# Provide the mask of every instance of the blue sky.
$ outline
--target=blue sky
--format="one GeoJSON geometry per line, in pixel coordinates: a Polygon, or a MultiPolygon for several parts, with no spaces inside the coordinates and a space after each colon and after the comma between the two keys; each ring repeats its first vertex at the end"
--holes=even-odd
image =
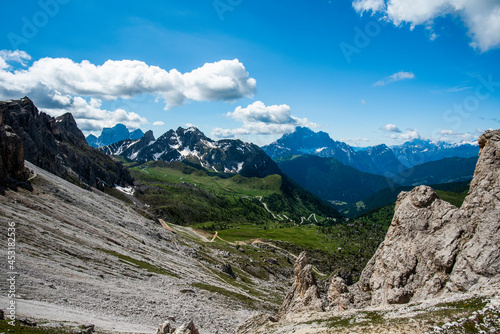
{"type": "Polygon", "coordinates": [[[252,1],[248,0],[132,1],[56,0],[22,1],[4,3],[0,18],[0,99],[11,99],[29,95],[40,109],[54,115],[72,111],[84,133],[98,134],[102,129],[120,121],[131,128],[152,129],[157,137],[169,129],[193,124],[214,139],[228,137],[265,145],[300,125],[327,132],[335,139],[357,146],[384,144],[392,145],[417,137],[451,141],[474,141],[483,130],[500,127],[500,0],[462,0],[458,6],[454,0],[370,0],[252,1]]]}

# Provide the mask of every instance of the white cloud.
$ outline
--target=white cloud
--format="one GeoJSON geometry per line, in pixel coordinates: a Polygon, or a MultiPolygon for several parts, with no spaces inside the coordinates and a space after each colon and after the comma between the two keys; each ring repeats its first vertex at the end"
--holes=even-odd
{"type": "Polygon", "coordinates": [[[443,135],[448,136],[457,134],[452,130],[444,129],[440,131],[440,134],[443,135]]]}
{"type": "Polygon", "coordinates": [[[307,118],[299,118],[292,116],[290,107],[287,104],[266,106],[263,102],[257,101],[244,108],[240,106],[225,115],[243,123],[242,128],[228,129],[215,128],[211,134],[220,138],[224,137],[229,138],[243,135],[258,134],[281,134],[291,132],[298,126],[312,127],[313,128],[318,127],[318,125],[309,121],[307,118]]]}
{"type": "Polygon", "coordinates": [[[153,126],[163,126],[165,123],[162,121],[155,121],[153,124],[153,126]]]}
{"type": "Polygon", "coordinates": [[[369,142],[369,139],[367,138],[348,138],[346,139],[341,139],[340,141],[348,143],[352,145],[356,145],[358,146],[364,143],[369,142]]]}
{"type": "MultiPolygon", "coordinates": [[[[139,128],[142,124],[147,123],[147,119],[133,112],[127,112],[122,109],[117,109],[112,111],[101,109],[102,101],[98,99],[92,98],[88,101],[80,97],[69,98],[68,103],[56,108],[39,108],[43,111],[53,116],[59,116],[65,113],[69,112],[73,115],[79,127],[83,131],[100,131],[105,127],[112,127],[118,123],[121,123],[125,125],[129,128],[139,128]]],[[[62,101],[66,102],[67,100],[62,97],[62,101]]]]}
{"type": "Polygon", "coordinates": [[[441,141],[450,142],[467,142],[472,144],[476,144],[479,136],[476,129],[476,133],[458,133],[452,130],[446,129],[444,129],[439,132],[440,138],[436,138],[441,141]]]}
{"type": "Polygon", "coordinates": [[[362,98],[361,102],[364,106],[365,105],[368,103],[363,99],[362,98]]]}
{"type": "MultiPolygon", "coordinates": [[[[392,21],[397,27],[405,23],[409,23],[411,29],[418,25],[432,26],[435,18],[445,16],[449,14],[460,16],[468,29],[468,33],[472,39],[470,45],[475,48],[483,52],[500,46],[500,2],[496,0],[357,0],[352,2],[355,10],[361,14],[365,12],[381,12],[385,19],[392,21]]],[[[431,34],[431,39],[436,37],[435,34],[431,34]]]]}
{"type": "Polygon", "coordinates": [[[415,78],[415,74],[411,72],[400,71],[400,72],[395,73],[387,77],[382,80],[378,81],[373,84],[375,86],[384,86],[391,83],[403,80],[413,79],[415,78]]]}
{"type": "Polygon", "coordinates": [[[370,11],[375,12],[380,11],[385,9],[385,4],[384,0],[357,0],[353,2],[353,6],[358,13],[359,11],[362,15],[365,11],[370,11]]]}
{"type": "Polygon", "coordinates": [[[26,66],[27,65],[27,61],[31,60],[31,56],[24,51],[16,50],[13,51],[9,50],[0,50],[0,69],[6,68],[9,66],[2,67],[2,61],[4,65],[5,64],[10,61],[18,63],[22,65],[22,66],[26,66]]]}
{"type": "Polygon", "coordinates": [[[400,140],[407,141],[409,141],[415,139],[420,139],[421,137],[420,132],[419,134],[418,130],[414,129],[415,130],[407,130],[407,132],[405,133],[403,133],[397,136],[394,135],[390,138],[394,138],[393,136],[396,136],[394,137],[400,140]]]}
{"type": "Polygon", "coordinates": [[[400,133],[402,132],[396,125],[392,124],[387,124],[383,126],[382,125],[381,129],[387,132],[400,133]]]}
{"type": "Polygon", "coordinates": [[[79,63],[67,58],[43,58],[36,61],[27,69],[12,71],[5,65],[6,59],[11,59],[21,61],[29,59],[29,55],[7,51],[0,55],[3,60],[0,64],[0,97],[9,98],[13,96],[36,95],[42,92],[51,96],[56,92],[60,95],[85,96],[109,100],[120,98],[131,98],[140,94],[151,94],[159,96],[165,101],[165,109],[181,105],[189,100],[202,101],[212,101],[216,100],[231,101],[244,97],[252,96],[256,88],[256,80],[250,77],[244,66],[237,59],[231,60],[223,60],[213,63],[208,63],[190,72],[182,74],[175,69],[168,71],[157,66],[151,66],[141,61],[133,60],[107,61],[101,65],[96,65],[85,60],[79,63]]]}

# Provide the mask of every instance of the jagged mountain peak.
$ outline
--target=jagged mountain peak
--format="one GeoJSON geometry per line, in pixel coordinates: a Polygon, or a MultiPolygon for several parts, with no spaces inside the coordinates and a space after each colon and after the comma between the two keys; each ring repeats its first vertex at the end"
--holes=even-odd
{"type": "Polygon", "coordinates": [[[376,146],[366,150],[357,150],[345,143],[333,140],[327,133],[321,131],[317,132],[305,127],[297,127],[294,132],[283,136],[272,144],[262,147],[265,152],[274,159],[291,155],[314,155],[322,157],[335,158],[343,164],[349,166],[353,167],[361,171],[380,175],[389,176],[395,175],[402,171],[405,167],[400,163],[389,148],[384,144],[376,146]]]}
{"type": "Polygon", "coordinates": [[[238,140],[229,139],[214,141],[208,137],[196,127],[180,127],[175,130],[171,129],[155,140],[151,133],[147,133],[141,139],[136,141],[127,140],[114,144],[99,149],[107,154],[123,156],[128,159],[142,163],[149,161],[156,161],[160,160],[170,162],[188,160],[212,171],[227,173],[239,173],[245,176],[253,176],[262,177],[273,174],[281,174],[279,167],[258,146],[238,140]]]}
{"type": "Polygon", "coordinates": [[[116,125],[110,128],[103,128],[103,129],[99,137],[91,134],[86,138],[89,145],[95,148],[110,145],[119,142],[123,140],[130,139],[134,140],[136,139],[140,139],[144,134],[141,129],[137,129],[131,132],[124,124],[118,123],[116,125]]]}
{"type": "Polygon", "coordinates": [[[291,155],[299,155],[304,154],[335,158],[345,165],[353,167],[361,171],[391,177],[400,173],[404,170],[423,163],[453,157],[469,158],[477,155],[478,149],[477,145],[466,142],[455,144],[451,144],[444,142],[437,142],[422,138],[416,138],[399,145],[388,147],[386,143],[362,149],[356,149],[345,143],[333,139],[326,133],[321,131],[317,132],[305,127],[297,127],[294,132],[284,135],[273,143],[262,147],[265,152],[274,159],[291,155]]]}

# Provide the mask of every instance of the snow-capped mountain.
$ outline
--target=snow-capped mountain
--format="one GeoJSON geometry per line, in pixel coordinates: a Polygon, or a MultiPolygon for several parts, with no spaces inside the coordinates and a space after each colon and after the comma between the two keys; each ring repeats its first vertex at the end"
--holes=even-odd
{"type": "Polygon", "coordinates": [[[247,176],[263,177],[274,174],[281,174],[279,167],[262,149],[255,145],[237,140],[223,140],[215,141],[207,137],[195,127],[190,127],[186,129],[180,127],[176,130],[170,130],[155,140],[150,130],[140,140],[125,140],[99,149],[107,154],[122,156],[129,160],[140,162],[155,161],[161,160],[169,162],[187,160],[191,162],[198,163],[203,167],[216,172],[237,173],[247,176]]]}
{"type": "Polygon", "coordinates": [[[391,149],[384,144],[372,147],[366,150],[357,150],[345,143],[333,140],[327,133],[320,131],[316,133],[310,129],[305,127],[297,127],[293,133],[287,134],[269,145],[262,147],[265,152],[274,159],[290,155],[301,155],[305,154],[323,157],[333,157],[345,165],[353,167],[361,171],[387,176],[392,176],[399,173],[406,168],[399,161],[394,154],[391,149]]]}
{"type": "Polygon", "coordinates": [[[293,133],[287,134],[269,145],[262,147],[264,151],[274,159],[291,155],[301,155],[305,154],[323,157],[334,157],[342,163],[362,171],[391,177],[400,173],[407,169],[420,164],[452,157],[468,158],[478,156],[479,146],[469,143],[450,144],[443,142],[433,142],[429,140],[415,139],[401,145],[389,147],[383,144],[364,149],[354,148],[345,143],[333,140],[326,132],[315,132],[308,128],[298,127],[293,133]]]}
{"type": "Polygon", "coordinates": [[[463,143],[452,144],[444,142],[434,142],[430,140],[419,139],[415,139],[401,145],[393,146],[392,150],[398,159],[407,167],[412,167],[427,162],[440,160],[446,158],[456,157],[465,158],[477,157],[479,150],[477,143],[472,144],[467,142],[463,143]]]}
{"type": "Polygon", "coordinates": [[[110,128],[103,128],[101,135],[97,137],[91,134],[86,137],[86,139],[89,145],[95,148],[110,145],[118,142],[124,140],[129,139],[133,140],[140,139],[145,134],[139,129],[133,131],[129,131],[129,130],[125,125],[118,123],[114,127],[110,128]]]}

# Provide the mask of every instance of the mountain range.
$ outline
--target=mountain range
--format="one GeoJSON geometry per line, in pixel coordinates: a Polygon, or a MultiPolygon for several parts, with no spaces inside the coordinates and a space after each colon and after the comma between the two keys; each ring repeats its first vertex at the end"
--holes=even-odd
{"type": "Polygon", "coordinates": [[[324,200],[331,203],[347,217],[356,217],[368,211],[393,203],[401,191],[407,191],[417,185],[432,185],[434,189],[442,189],[444,184],[462,182],[466,183],[472,179],[478,157],[468,158],[447,158],[418,165],[406,170],[392,178],[360,171],[352,167],[344,165],[334,158],[325,158],[309,155],[290,156],[277,159],[278,165],[283,172],[303,187],[324,200]]]}
{"type": "Polygon", "coordinates": [[[86,139],[89,145],[95,148],[112,144],[123,140],[130,139],[132,140],[139,139],[145,135],[141,129],[137,129],[131,132],[125,125],[118,123],[114,127],[110,128],[103,128],[103,129],[99,137],[94,136],[96,135],[91,134],[86,137],[86,139]]]}
{"type": "Polygon", "coordinates": [[[207,137],[197,127],[190,127],[186,129],[180,127],[176,130],[170,130],[156,139],[150,130],[141,139],[133,140],[124,140],[98,149],[109,155],[120,155],[128,160],[140,163],[162,160],[167,162],[184,161],[191,162],[218,173],[237,173],[249,177],[263,177],[275,174],[282,174],[278,166],[261,148],[254,144],[244,142],[240,140],[223,140],[215,141],[207,137]]]}
{"type": "Polygon", "coordinates": [[[286,134],[271,144],[261,147],[273,159],[290,155],[314,155],[322,157],[333,157],[345,165],[353,167],[361,171],[391,177],[399,174],[407,169],[422,163],[453,157],[471,158],[477,156],[479,150],[477,145],[473,145],[469,143],[451,144],[443,142],[433,142],[429,140],[415,139],[401,145],[389,147],[383,144],[360,150],[345,143],[333,140],[327,133],[321,131],[315,132],[308,128],[298,126],[293,133],[286,134]]]}

